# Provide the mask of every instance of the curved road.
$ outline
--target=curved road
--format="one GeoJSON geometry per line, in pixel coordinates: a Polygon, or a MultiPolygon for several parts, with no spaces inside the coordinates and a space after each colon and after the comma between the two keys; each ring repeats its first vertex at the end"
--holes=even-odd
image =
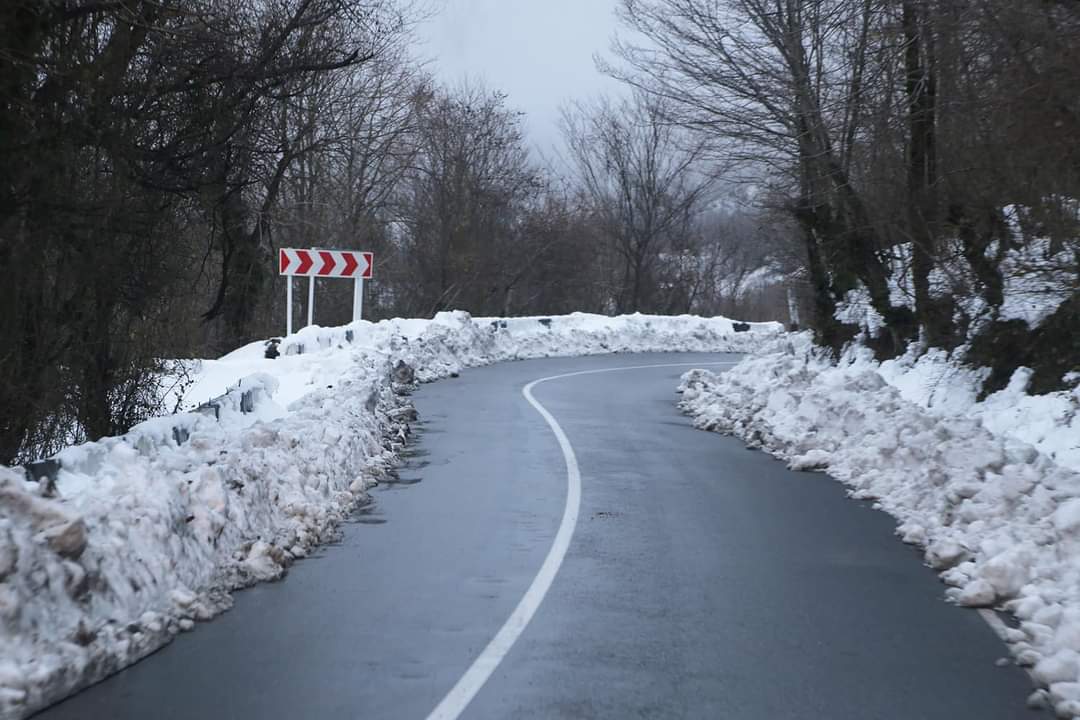
{"type": "MultiPolygon", "coordinates": [[[[894,538],[891,518],[845,496],[842,486],[821,474],[790,473],[782,464],[729,438],[693,430],[676,409],[673,391],[684,367],[663,366],[568,376],[536,385],[532,393],[562,429],[580,466],[581,498],[575,533],[543,602],[466,708],[461,718],[717,718],[739,720],[919,720],[968,718],[986,720],[1047,717],[1023,707],[1031,684],[1019,668],[994,664],[1007,651],[977,613],[945,604],[941,585],[916,552],[894,538]]],[[[341,542],[294,566],[286,580],[239,593],[234,610],[178,639],[153,657],[39,715],[50,720],[65,718],[416,718],[428,718],[508,620],[543,566],[566,511],[568,480],[564,455],[548,423],[520,392],[527,383],[548,376],[619,367],[726,362],[731,356],[670,354],[525,361],[477,369],[420,389],[414,397],[423,421],[400,482],[375,489],[376,503],[345,527],[341,542]]]]}

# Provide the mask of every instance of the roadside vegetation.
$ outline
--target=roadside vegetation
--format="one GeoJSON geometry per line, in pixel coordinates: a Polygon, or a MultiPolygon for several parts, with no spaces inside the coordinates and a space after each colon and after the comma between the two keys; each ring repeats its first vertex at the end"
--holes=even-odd
{"type": "MultiPolygon", "coordinates": [[[[0,464],[42,457],[72,443],[120,433],[140,420],[166,411],[177,369],[168,359],[211,357],[281,331],[285,297],[274,259],[280,247],[359,248],[375,252],[377,277],[364,304],[369,318],[428,317],[447,308],[503,316],[584,311],[718,314],[808,327],[835,354],[856,338],[883,359],[933,347],[951,352],[958,362],[990,368],[983,391],[1001,389],[1020,365],[1032,368],[1032,391],[1060,390],[1080,367],[1080,100],[1080,8],[1073,2],[990,0],[618,0],[622,31],[599,63],[628,86],[620,97],[582,99],[563,108],[564,152],[553,158],[528,144],[521,115],[500,91],[475,82],[449,87],[435,81],[417,47],[416,29],[432,8],[412,0],[10,0],[0,8],[0,262],[5,271],[0,320],[0,464]]],[[[319,289],[318,324],[337,325],[350,319],[351,287],[332,282],[319,289]]]]}
{"type": "Polygon", "coordinates": [[[1019,366],[1033,368],[1032,391],[1058,390],[1080,366],[1080,106],[1080,5],[1064,1],[1016,2],[1009,0],[620,0],[626,33],[610,72],[669,105],[669,120],[709,137],[746,182],[755,184],[759,207],[774,209],[787,239],[817,341],[837,353],[859,334],[881,360],[899,356],[915,345],[955,350],[961,362],[991,368],[983,392],[1002,389],[1019,366]]]}
{"type": "MultiPolygon", "coordinates": [[[[177,394],[160,383],[178,371],[162,358],[211,357],[282,331],[284,293],[274,260],[280,247],[358,248],[375,252],[377,277],[364,304],[367,318],[426,317],[450,308],[494,316],[576,311],[735,314],[751,320],[775,318],[787,311],[783,293],[751,276],[767,256],[755,221],[714,200],[715,173],[699,152],[675,149],[684,131],[669,128],[644,95],[623,106],[583,109],[567,132],[590,146],[601,117],[619,120],[605,129],[607,157],[575,156],[581,163],[544,160],[523,138],[522,117],[499,91],[477,84],[445,88],[433,80],[417,50],[415,30],[430,8],[405,0],[11,0],[0,7],[0,260],[6,276],[0,288],[0,465],[46,456],[69,444],[122,432],[143,418],[171,410],[161,398],[177,394]],[[613,160],[622,164],[587,182],[570,167],[613,160]]],[[[332,282],[320,287],[316,323],[333,326],[350,320],[352,288],[332,282]]]]}

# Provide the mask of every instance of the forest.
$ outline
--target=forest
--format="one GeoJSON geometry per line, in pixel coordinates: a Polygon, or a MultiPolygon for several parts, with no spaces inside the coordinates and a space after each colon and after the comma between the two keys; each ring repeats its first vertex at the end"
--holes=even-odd
{"type": "Polygon", "coordinates": [[[759,206],[775,209],[784,222],[817,342],[837,353],[858,336],[881,360],[931,347],[955,351],[965,364],[990,369],[982,392],[1001,389],[1020,365],[1033,369],[1031,392],[1060,389],[1080,366],[1080,99],[1080,5],[1066,0],[621,0],[621,20],[635,33],[615,46],[618,59],[608,70],[633,86],[670,103],[669,121],[712,138],[728,160],[760,185],[759,206]]]}
{"type": "MultiPolygon", "coordinates": [[[[365,318],[425,317],[450,308],[488,317],[582,311],[723,314],[745,320],[778,320],[812,329],[819,344],[837,354],[852,341],[864,342],[881,359],[932,346],[959,353],[968,364],[990,367],[985,390],[1001,388],[1021,364],[1034,369],[1033,391],[1056,390],[1080,363],[1080,5],[1072,0],[619,0],[620,33],[596,60],[627,88],[621,96],[583,99],[563,107],[564,156],[550,159],[529,146],[520,114],[504,94],[477,81],[438,83],[418,46],[415,29],[432,8],[412,0],[7,0],[0,8],[0,297],[0,465],[42,457],[74,442],[116,434],[147,417],[172,410],[161,400],[184,358],[213,357],[284,330],[284,280],[275,274],[278,247],[356,248],[375,252],[376,274],[365,301],[365,318]]],[[[321,288],[316,323],[333,326],[350,320],[351,287],[329,283],[321,288]]]]}

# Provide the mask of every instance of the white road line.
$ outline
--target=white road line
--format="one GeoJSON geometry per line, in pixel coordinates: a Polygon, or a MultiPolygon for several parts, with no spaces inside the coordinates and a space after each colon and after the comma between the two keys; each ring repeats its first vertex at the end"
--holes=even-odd
{"type": "MultiPolygon", "coordinates": [[[[978,613],[990,628],[1001,640],[1005,644],[1005,648],[1012,648],[1012,640],[1009,639],[1009,627],[997,612],[996,610],[989,608],[979,608],[978,613]]],[[[1036,688],[1043,688],[1045,684],[1031,672],[1031,668],[1021,665],[1021,667],[1036,686],[1036,688]]]]}
{"type": "MultiPolygon", "coordinates": [[[[994,609],[988,608],[979,608],[978,613],[982,618],[998,636],[1007,648],[1011,649],[1013,644],[1009,637],[1009,626],[1005,623],[994,609]]],[[[1021,666],[1031,679],[1037,688],[1042,688],[1046,686],[1040,679],[1034,676],[1031,667],[1021,666]]]]}
{"type": "Polygon", "coordinates": [[[1004,642],[1008,645],[1008,626],[1000,618],[994,610],[987,608],[981,608],[977,611],[983,619],[1000,638],[1004,642]]]}
{"type": "Polygon", "coordinates": [[[550,549],[537,575],[508,619],[456,684],[428,716],[426,720],[457,720],[503,660],[529,623],[547,594],[568,550],[578,519],[581,497],[581,476],[575,453],[564,431],[555,418],[532,394],[533,387],[545,382],[583,375],[639,369],[675,367],[699,367],[737,364],[737,362],[709,362],[705,363],[677,363],[615,367],[574,372],[540,378],[529,383],[521,390],[524,397],[544,419],[556,437],[564,458],[567,476],[567,496],[562,520],[550,549]]]}

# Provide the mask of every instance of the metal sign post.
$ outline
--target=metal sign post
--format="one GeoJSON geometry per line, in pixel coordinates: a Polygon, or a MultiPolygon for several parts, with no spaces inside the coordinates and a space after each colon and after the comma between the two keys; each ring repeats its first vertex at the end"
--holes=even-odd
{"type": "Polygon", "coordinates": [[[362,316],[363,298],[363,276],[355,277],[354,284],[353,311],[353,322],[360,320],[362,316]]]}
{"type": "Polygon", "coordinates": [[[286,305],[287,325],[286,336],[292,333],[293,321],[293,279],[292,275],[287,275],[287,292],[286,305]]]}
{"type": "Polygon", "coordinates": [[[307,326],[314,325],[314,301],[315,279],[319,277],[334,278],[354,278],[353,321],[361,320],[363,300],[363,280],[372,278],[373,262],[373,253],[357,251],[302,249],[281,249],[279,253],[279,273],[288,277],[287,288],[287,333],[292,333],[292,276],[309,277],[307,326]]]}
{"type": "Polygon", "coordinates": [[[308,296],[307,307],[307,326],[313,325],[314,307],[315,276],[312,274],[309,278],[308,296]]]}

